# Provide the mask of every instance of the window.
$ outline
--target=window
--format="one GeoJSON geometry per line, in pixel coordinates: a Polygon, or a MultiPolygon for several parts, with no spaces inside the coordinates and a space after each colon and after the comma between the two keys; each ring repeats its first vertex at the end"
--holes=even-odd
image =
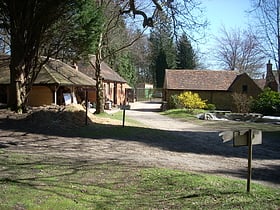
{"type": "Polygon", "coordinates": [[[248,86],[247,85],[243,85],[242,88],[242,93],[247,93],[248,91],[248,86]]]}

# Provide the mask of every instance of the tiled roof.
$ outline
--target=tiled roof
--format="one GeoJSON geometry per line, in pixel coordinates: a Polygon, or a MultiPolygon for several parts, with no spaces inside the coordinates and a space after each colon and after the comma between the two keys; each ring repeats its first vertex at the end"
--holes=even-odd
{"type": "MultiPolygon", "coordinates": [[[[110,81],[123,83],[127,83],[125,79],[123,78],[116,72],[111,68],[104,62],[102,62],[101,65],[101,75],[104,80],[110,81]]],[[[88,63],[79,63],[78,66],[79,71],[83,72],[84,73],[90,77],[95,79],[95,61],[96,57],[94,55],[90,55],[90,59],[88,63]]]]}
{"type": "Polygon", "coordinates": [[[254,79],[254,82],[262,89],[264,89],[266,83],[266,79],[254,79]]]}
{"type": "Polygon", "coordinates": [[[179,70],[167,69],[165,73],[165,81],[164,88],[168,89],[179,90],[217,90],[224,91],[228,90],[238,75],[238,72],[234,71],[227,71],[223,70],[219,71],[209,70],[179,70]]]}
{"type": "MultiPolygon", "coordinates": [[[[50,58],[48,62],[43,66],[37,77],[37,78],[34,83],[36,85],[42,84],[45,85],[50,85],[54,84],[62,86],[95,86],[96,84],[95,80],[80,72],[65,63],[62,62],[62,61],[50,58]]],[[[6,58],[5,60],[1,59],[2,56],[0,56],[0,80],[0,84],[10,84],[10,77],[9,62],[7,62],[6,58]]]]}

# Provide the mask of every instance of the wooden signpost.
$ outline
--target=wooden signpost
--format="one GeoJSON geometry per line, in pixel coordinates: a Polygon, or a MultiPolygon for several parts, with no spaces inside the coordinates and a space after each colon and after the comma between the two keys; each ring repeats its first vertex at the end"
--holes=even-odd
{"type": "Polygon", "coordinates": [[[124,105],[123,108],[123,116],[122,127],[126,126],[125,125],[125,115],[126,105],[124,105]]]}
{"type": "Polygon", "coordinates": [[[250,192],[250,186],[252,174],[252,151],[253,145],[263,144],[262,143],[262,133],[260,130],[256,130],[248,129],[250,130],[238,131],[225,131],[220,133],[219,136],[222,136],[223,142],[224,143],[232,140],[233,138],[233,146],[237,147],[242,146],[248,146],[248,165],[247,184],[247,192],[250,192]]]}
{"type": "Polygon", "coordinates": [[[130,105],[125,105],[127,104],[121,106],[122,111],[123,109],[123,114],[122,127],[125,127],[125,122],[126,110],[129,110],[130,109],[130,105]]]}

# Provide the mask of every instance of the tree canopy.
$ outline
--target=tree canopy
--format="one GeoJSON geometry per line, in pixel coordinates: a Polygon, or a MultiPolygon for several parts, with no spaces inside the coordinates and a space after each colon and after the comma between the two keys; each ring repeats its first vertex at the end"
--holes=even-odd
{"type": "Polygon", "coordinates": [[[161,18],[155,27],[151,30],[150,37],[150,47],[151,49],[150,60],[152,72],[154,73],[154,83],[157,87],[162,88],[165,73],[165,69],[170,68],[175,68],[176,66],[176,50],[172,34],[172,28],[170,22],[168,22],[168,18],[166,15],[162,14],[161,18]]]}
{"type": "MultiPolygon", "coordinates": [[[[176,37],[179,30],[186,31],[189,36],[193,30],[200,29],[208,23],[201,18],[201,14],[200,2],[196,0],[187,1],[173,0],[153,0],[141,1],[131,0],[119,1],[107,0],[103,1],[87,0],[62,0],[58,1],[52,0],[2,0],[0,3],[0,24],[1,40],[0,44],[4,50],[7,49],[4,43],[10,44],[9,48],[11,57],[10,64],[11,80],[9,102],[10,107],[14,110],[21,111],[25,109],[26,100],[33,83],[42,65],[47,61],[50,56],[54,56],[68,60],[75,58],[92,51],[101,56],[96,60],[101,62],[100,58],[105,59],[104,53],[106,44],[112,46],[112,41],[118,32],[113,33],[112,29],[118,24],[125,24],[128,22],[121,18],[142,17],[142,25],[144,28],[149,27],[154,27],[157,23],[162,14],[165,14],[169,21],[172,37],[176,37]],[[46,55],[45,59],[40,59],[42,55],[46,55]]],[[[165,51],[168,67],[173,67],[175,63],[172,53],[165,51]]],[[[114,51],[113,54],[131,45],[131,43],[120,47],[107,48],[110,52],[114,51]]],[[[169,49],[173,50],[173,43],[171,41],[166,44],[172,47],[169,49]]],[[[126,40],[125,35],[122,40],[126,40]]]]}
{"type": "Polygon", "coordinates": [[[1,28],[5,30],[10,36],[10,52],[11,56],[10,65],[11,79],[9,103],[12,109],[20,112],[25,109],[25,105],[28,94],[35,79],[38,74],[40,67],[45,62],[40,62],[39,58],[40,54],[39,52],[41,44],[49,38],[46,34],[47,30],[71,8],[70,0],[55,1],[51,0],[40,1],[34,0],[24,0],[20,1],[12,0],[2,0],[0,3],[0,18],[1,28]]]}
{"type": "Polygon", "coordinates": [[[234,29],[228,30],[223,27],[221,30],[221,34],[220,37],[216,37],[217,46],[216,47],[216,58],[222,67],[228,70],[237,70],[243,73],[247,73],[249,75],[254,78],[258,77],[260,73],[260,70],[263,66],[265,57],[262,50],[261,51],[261,46],[258,39],[252,31],[242,31],[239,29],[234,29]]]}
{"type": "Polygon", "coordinates": [[[251,0],[253,8],[250,12],[254,18],[255,21],[253,21],[255,34],[257,34],[258,38],[262,44],[262,49],[266,56],[266,57],[271,58],[274,60],[278,73],[278,83],[280,83],[280,0],[251,0]]]}
{"type": "Polygon", "coordinates": [[[192,47],[191,43],[185,33],[183,33],[179,39],[178,41],[177,48],[177,68],[180,69],[193,69],[197,67],[195,53],[192,47]]]}

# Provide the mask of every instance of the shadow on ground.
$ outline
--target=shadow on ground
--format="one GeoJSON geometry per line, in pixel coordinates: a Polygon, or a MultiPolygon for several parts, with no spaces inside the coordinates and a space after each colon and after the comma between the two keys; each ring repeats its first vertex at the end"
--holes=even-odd
{"type": "MultiPolygon", "coordinates": [[[[31,141],[26,143],[34,144],[37,142],[44,142],[47,148],[48,141],[58,141],[57,137],[78,138],[83,138],[95,140],[111,139],[115,141],[121,141],[140,142],[152,147],[156,147],[163,150],[182,153],[190,153],[206,155],[215,155],[227,158],[233,157],[240,158],[247,158],[247,147],[242,147],[234,148],[231,143],[224,144],[216,132],[166,131],[162,130],[139,127],[128,126],[124,127],[120,125],[110,125],[98,124],[89,121],[89,125],[85,127],[84,121],[78,122],[78,120],[83,119],[84,113],[80,113],[80,117],[73,119],[68,119],[71,121],[67,127],[66,122],[59,118],[58,113],[41,113],[37,112],[25,118],[12,119],[8,118],[0,119],[0,129],[2,130],[0,136],[0,148],[6,148],[20,144],[20,140],[25,138],[31,134],[36,134],[31,141]]],[[[263,145],[258,145],[253,147],[253,159],[268,160],[280,160],[280,149],[279,132],[273,132],[271,133],[265,133],[263,137],[263,145]]],[[[280,184],[280,180],[279,175],[280,167],[272,164],[271,167],[259,168],[254,168],[254,179],[259,180],[268,181],[280,184]]],[[[214,172],[227,174],[232,173],[237,177],[243,177],[247,175],[242,170],[234,172],[218,170],[214,172]]],[[[65,147],[64,142],[57,146],[65,147]]],[[[65,113],[68,117],[72,115],[71,113],[65,113]]]]}

